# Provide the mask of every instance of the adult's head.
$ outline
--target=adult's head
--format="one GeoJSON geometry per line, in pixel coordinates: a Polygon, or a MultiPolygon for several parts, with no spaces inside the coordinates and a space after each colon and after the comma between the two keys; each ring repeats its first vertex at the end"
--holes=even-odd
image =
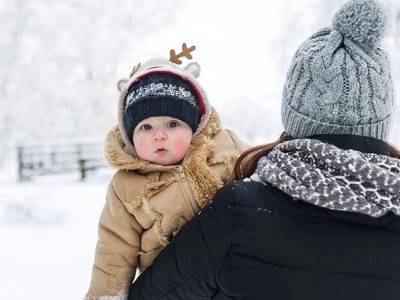
{"type": "MultiPolygon", "coordinates": [[[[281,115],[283,126],[285,131],[277,141],[270,144],[263,145],[247,150],[238,160],[235,169],[235,177],[239,179],[251,175],[255,170],[258,160],[267,154],[277,145],[292,138],[303,138],[321,134],[356,135],[375,138],[386,141],[389,133],[392,117],[395,107],[394,95],[388,55],[379,45],[384,35],[387,22],[387,17],[383,8],[379,3],[373,0],[351,0],[342,6],[334,16],[332,22],[332,26],[319,30],[304,42],[295,53],[292,63],[288,71],[282,98],[281,115]]],[[[389,145],[390,151],[393,156],[400,157],[400,152],[394,147],[389,145]]]]}
{"type": "Polygon", "coordinates": [[[388,55],[378,46],[384,35],[387,21],[386,14],[378,2],[371,0],[353,0],[348,2],[337,12],[333,18],[331,27],[319,30],[304,42],[297,51],[288,72],[283,94],[282,109],[282,120],[286,134],[296,138],[301,138],[319,134],[351,134],[371,137],[383,140],[387,140],[392,115],[394,108],[393,90],[388,55]]]}

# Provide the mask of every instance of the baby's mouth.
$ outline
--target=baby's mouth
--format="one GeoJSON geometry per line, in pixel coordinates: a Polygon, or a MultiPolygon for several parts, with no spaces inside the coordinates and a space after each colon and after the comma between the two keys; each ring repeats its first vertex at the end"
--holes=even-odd
{"type": "Polygon", "coordinates": [[[155,152],[155,153],[160,154],[165,154],[168,150],[164,148],[158,148],[155,152]]]}

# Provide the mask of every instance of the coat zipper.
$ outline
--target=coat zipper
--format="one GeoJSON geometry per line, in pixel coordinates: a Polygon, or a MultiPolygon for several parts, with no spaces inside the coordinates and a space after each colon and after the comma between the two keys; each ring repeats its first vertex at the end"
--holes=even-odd
{"type": "Polygon", "coordinates": [[[178,168],[179,173],[182,180],[182,183],[184,191],[186,194],[191,204],[194,212],[195,214],[200,207],[195,199],[193,192],[190,186],[185,173],[184,170],[183,166],[179,165],[178,168]],[[194,206],[193,208],[193,204],[195,204],[196,208],[194,206]]]}

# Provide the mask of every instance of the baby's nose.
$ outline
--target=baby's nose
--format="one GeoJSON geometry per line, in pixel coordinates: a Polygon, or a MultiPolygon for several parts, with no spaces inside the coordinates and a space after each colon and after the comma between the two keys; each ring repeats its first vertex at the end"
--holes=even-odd
{"type": "Polygon", "coordinates": [[[153,140],[156,141],[165,140],[167,137],[164,131],[162,130],[156,130],[153,136],[153,140]]]}

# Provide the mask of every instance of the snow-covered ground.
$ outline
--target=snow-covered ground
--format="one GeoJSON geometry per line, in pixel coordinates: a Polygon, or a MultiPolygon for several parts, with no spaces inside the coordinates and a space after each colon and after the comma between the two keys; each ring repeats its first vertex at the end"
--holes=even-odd
{"type": "Polygon", "coordinates": [[[34,299],[41,300],[63,300],[82,299],[89,283],[95,245],[97,237],[97,221],[104,203],[106,188],[114,171],[106,169],[89,175],[87,182],[78,181],[79,174],[60,175],[48,177],[38,177],[31,182],[17,183],[13,171],[6,176],[3,173],[0,179],[0,267],[0,298],[6,300],[34,299]]]}

